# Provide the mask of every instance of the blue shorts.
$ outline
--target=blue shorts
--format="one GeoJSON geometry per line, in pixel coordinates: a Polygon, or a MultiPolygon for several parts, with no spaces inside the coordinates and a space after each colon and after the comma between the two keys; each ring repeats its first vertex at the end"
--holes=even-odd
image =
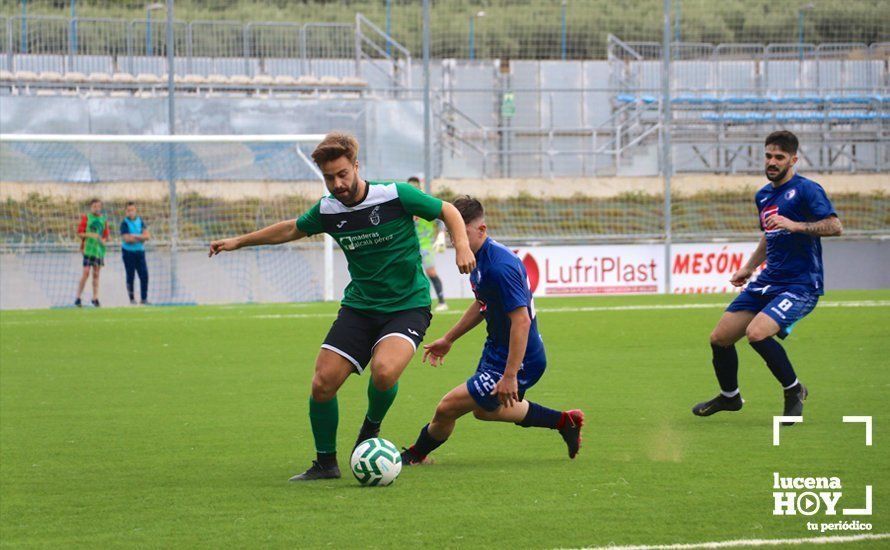
{"type": "MultiPolygon", "coordinates": [[[[486,345],[474,375],[468,379],[466,383],[468,391],[478,405],[485,410],[491,412],[496,410],[500,405],[496,395],[490,394],[502,377],[506,366],[506,357],[502,354],[495,353],[486,345]]],[[[546,368],[546,357],[543,351],[532,357],[526,357],[517,375],[519,400],[523,399],[525,392],[539,381],[546,368]]]]}
{"type": "Polygon", "coordinates": [[[780,326],[779,337],[783,339],[789,335],[794,325],[806,316],[816,307],[819,296],[811,293],[796,290],[786,291],[779,290],[772,293],[764,293],[759,289],[746,288],[727,308],[726,312],[747,311],[762,312],[770,317],[780,326]]]}

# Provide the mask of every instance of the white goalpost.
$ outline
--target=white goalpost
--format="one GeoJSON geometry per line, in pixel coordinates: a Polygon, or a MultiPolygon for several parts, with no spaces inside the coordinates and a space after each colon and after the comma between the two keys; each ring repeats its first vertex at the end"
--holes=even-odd
{"type": "Polygon", "coordinates": [[[316,237],[277,247],[262,247],[206,260],[206,250],[211,240],[244,233],[274,222],[299,216],[325,192],[322,176],[307,154],[325,136],[318,134],[264,135],[104,135],[0,134],[0,260],[3,276],[0,280],[0,309],[15,307],[61,307],[72,305],[82,258],[76,226],[93,198],[102,200],[111,233],[100,288],[103,306],[128,304],[121,261],[119,229],[127,202],[135,203],[152,236],[145,249],[149,268],[149,300],[154,303],[230,303],[334,300],[333,243],[329,237],[316,237]]]}

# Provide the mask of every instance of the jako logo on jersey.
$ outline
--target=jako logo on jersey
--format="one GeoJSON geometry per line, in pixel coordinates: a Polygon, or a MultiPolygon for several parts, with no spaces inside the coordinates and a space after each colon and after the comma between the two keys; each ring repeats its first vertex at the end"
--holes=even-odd
{"type": "Polygon", "coordinates": [[[337,225],[337,227],[338,229],[343,227],[347,222],[347,220],[341,220],[337,225]]]}
{"type": "Polygon", "coordinates": [[[372,209],[369,219],[372,225],[377,225],[381,222],[380,218],[379,213],[380,206],[377,206],[372,209]]]}
{"type": "Polygon", "coordinates": [[[794,189],[790,189],[792,190],[787,191],[785,195],[785,200],[790,200],[794,198],[796,194],[796,190],[794,189]]]}

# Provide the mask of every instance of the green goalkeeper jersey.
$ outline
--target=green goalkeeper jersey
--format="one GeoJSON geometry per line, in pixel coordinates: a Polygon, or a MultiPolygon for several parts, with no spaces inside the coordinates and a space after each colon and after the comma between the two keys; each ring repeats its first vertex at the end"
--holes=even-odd
{"type": "Polygon", "coordinates": [[[383,182],[368,182],[366,196],[356,205],[348,207],[332,196],[325,196],[297,220],[297,229],[309,235],[327,233],[333,237],[345,254],[351,279],[345,290],[341,305],[376,313],[389,313],[414,308],[431,306],[429,282],[423,271],[418,238],[415,229],[414,216],[433,221],[441,214],[443,201],[425,194],[407,183],[383,182]]]}
{"type": "Polygon", "coordinates": [[[436,219],[431,221],[421,218],[416,218],[415,223],[416,230],[418,237],[421,250],[431,250],[438,231],[438,223],[436,219]]]}

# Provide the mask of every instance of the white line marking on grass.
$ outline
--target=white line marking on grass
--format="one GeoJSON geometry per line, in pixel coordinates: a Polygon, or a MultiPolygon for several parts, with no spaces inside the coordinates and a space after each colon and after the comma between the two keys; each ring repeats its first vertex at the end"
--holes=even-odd
{"type": "Polygon", "coordinates": [[[843,416],[842,420],[845,423],[865,423],[865,446],[872,446],[872,416],[843,416]]]}
{"type": "MultiPolygon", "coordinates": [[[[725,308],[729,302],[688,304],[643,304],[619,306],[546,307],[536,309],[537,312],[550,313],[571,313],[594,312],[680,310],[690,310],[720,308],[725,308]]],[[[260,319],[274,320],[332,318],[336,317],[337,313],[333,311],[321,313],[291,313],[269,314],[239,315],[235,316],[227,315],[216,315],[194,316],[171,319],[169,321],[189,321],[260,319]]],[[[866,300],[862,301],[844,301],[824,302],[819,304],[817,308],[861,308],[890,307],[890,300],[866,300]]],[[[80,323],[82,318],[71,317],[64,319],[21,320],[11,321],[3,320],[0,315],[0,325],[22,325],[37,324],[48,325],[72,323],[80,323]]],[[[120,323],[120,317],[90,320],[90,323],[103,322],[120,323]]],[[[456,310],[451,310],[443,312],[438,312],[434,315],[462,315],[464,311],[456,310]]],[[[141,321],[146,319],[138,317],[128,317],[125,322],[141,321]]],[[[284,307],[291,307],[291,303],[284,307]]]]}
{"type": "Polygon", "coordinates": [[[773,446],[780,446],[780,430],[781,432],[780,424],[784,422],[803,423],[803,416],[773,416],[773,446]]]}
{"type": "Polygon", "coordinates": [[[826,536],[788,539],[749,539],[696,543],[660,545],[636,545],[589,547],[589,550],[675,550],[721,548],[763,546],[787,546],[808,544],[836,544],[872,540],[890,539],[890,533],[882,533],[880,534],[865,534],[842,536],[826,536]]]}

